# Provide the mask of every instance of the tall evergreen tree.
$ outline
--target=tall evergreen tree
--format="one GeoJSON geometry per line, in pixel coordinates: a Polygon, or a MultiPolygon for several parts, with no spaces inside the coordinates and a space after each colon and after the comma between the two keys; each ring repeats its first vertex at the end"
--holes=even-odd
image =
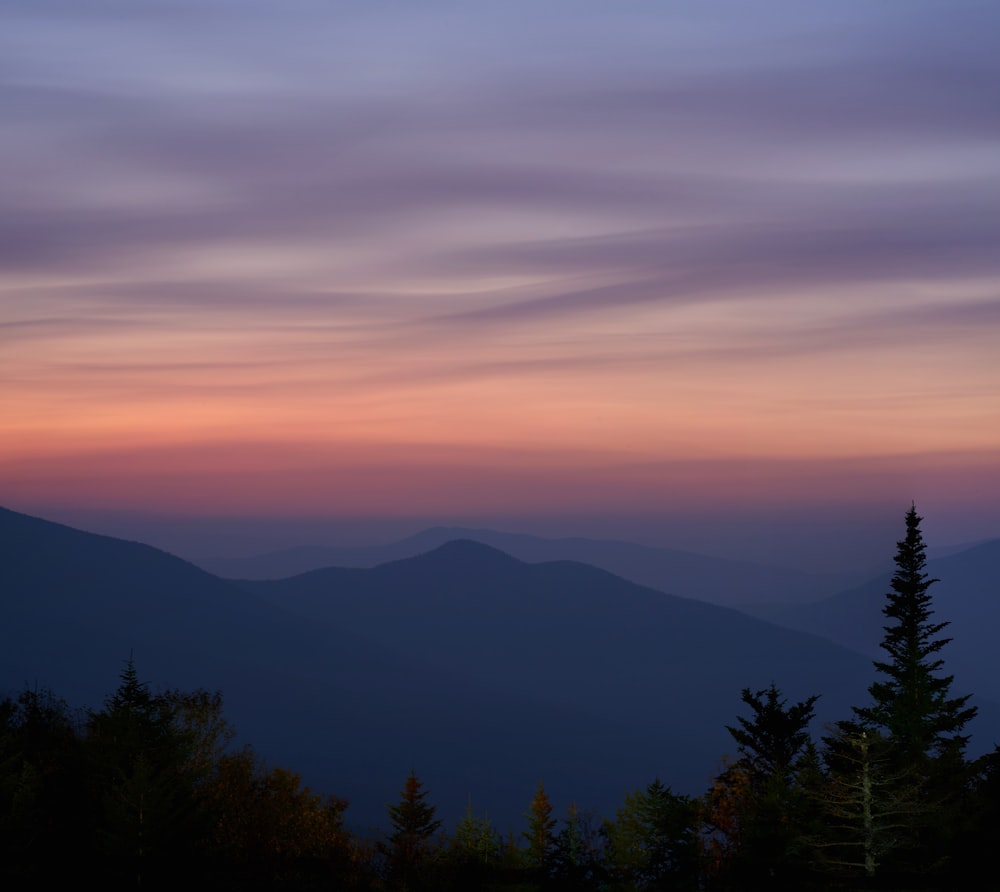
{"type": "Polygon", "coordinates": [[[862,725],[883,729],[895,747],[902,764],[915,765],[929,757],[960,756],[969,737],[960,733],[978,710],[968,705],[969,695],[954,697],[950,695],[953,676],[940,674],[944,662],[937,654],[952,639],[940,636],[948,622],[932,622],[931,586],[938,581],[925,572],[925,546],[920,528],[921,518],[912,504],[906,515],[906,537],[897,543],[896,568],[882,613],[889,620],[881,646],[889,658],[874,661],[875,668],[884,677],[869,688],[874,704],[854,710],[862,725]]]}
{"type": "Polygon", "coordinates": [[[395,887],[409,889],[419,886],[421,868],[432,848],[432,839],[441,827],[441,821],[435,818],[436,808],[426,801],[427,792],[413,770],[411,771],[401,792],[400,802],[387,806],[392,832],[389,837],[387,851],[390,884],[395,887]]]}
{"type": "Polygon", "coordinates": [[[555,843],[555,828],[558,820],[552,815],[553,809],[542,782],[540,781],[526,816],[528,820],[528,830],[523,833],[527,841],[526,859],[529,868],[539,876],[546,875],[551,865],[551,860],[555,843]]]}
{"type": "Polygon", "coordinates": [[[840,735],[827,740],[827,761],[835,778],[843,780],[845,760],[851,762],[848,744],[867,732],[869,739],[885,739],[873,771],[887,782],[871,787],[874,807],[891,812],[897,824],[893,845],[883,853],[881,875],[939,872],[947,861],[959,815],[962,793],[970,774],[963,757],[968,735],[962,732],[978,710],[968,704],[969,696],[951,696],[953,676],[944,674],[940,652],[951,639],[941,635],[949,623],[933,620],[931,588],[937,581],[926,572],[926,549],[920,527],[922,519],[912,504],[905,517],[907,535],[897,543],[895,570],[882,612],[887,621],[881,646],[887,658],[873,661],[880,678],[870,686],[871,705],[854,709],[855,721],[837,723],[840,735]]]}

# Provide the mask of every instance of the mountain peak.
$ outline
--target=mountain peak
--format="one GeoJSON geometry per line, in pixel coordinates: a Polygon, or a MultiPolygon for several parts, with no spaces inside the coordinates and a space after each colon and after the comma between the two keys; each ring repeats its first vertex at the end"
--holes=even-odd
{"type": "Polygon", "coordinates": [[[508,573],[523,564],[523,562],[496,548],[471,539],[453,539],[417,555],[386,562],[374,568],[384,573],[414,573],[421,576],[429,574],[444,575],[452,578],[461,577],[479,578],[485,573],[495,575],[508,573]]]}
{"type": "Polygon", "coordinates": [[[484,565],[505,566],[514,566],[522,562],[497,548],[472,539],[460,538],[450,540],[427,552],[412,559],[438,562],[445,561],[461,566],[475,566],[481,569],[484,565]]]}

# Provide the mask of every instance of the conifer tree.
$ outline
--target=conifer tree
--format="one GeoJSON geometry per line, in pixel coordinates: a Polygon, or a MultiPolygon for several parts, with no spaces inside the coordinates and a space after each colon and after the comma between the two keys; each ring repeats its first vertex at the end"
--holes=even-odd
{"type": "Polygon", "coordinates": [[[553,809],[543,785],[540,781],[526,817],[528,818],[528,829],[524,834],[527,840],[527,860],[530,868],[544,873],[549,866],[555,841],[554,829],[558,821],[552,815],[553,809]]]}
{"type": "Polygon", "coordinates": [[[788,706],[774,682],[765,690],[743,689],[741,699],[752,711],[751,717],[738,717],[739,726],[726,726],[738,747],[739,759],[722,773],[709,794],[707,814],[710,861],[718,873],[726,873],[744,883],[769,883],[772,888],[795,888],[806,868],[804,830],[811,818],[802,773],[817,760],[808,729],[818,695],[788,706]]]}
{"type": "Polygon", "coordinates": [[[477,889],[487,887],[490,876],[499,870],[502,842],[487,814],[479,815],[475,813],[470,796],[464,816],[457,822],[447,851],[448,881],[442,888],[467,889],[477,889]]]}
{"type": "Polygon", "coordinates": [[[738,716],[739,727],[725,726],[738,746],[741,760],[754,776],[761,778],[789,771],[810,740],[808,726],[813,717],[817,694],[787,708],[776,685],[772,682],[768,689],[752,693],[748,687],[741,692],[741,700],[752,709],[751,718],[738,716]]]}
{"type": "Polygon", "coordinates": [[[874,703],[870,706],[854,710],[863,726],[883,729],[895,748],[902,764],[913,766],[929,757],[960,756],[969,737],[960,733],[977,712],[976,707],[968,705],[969,695],[953,697],[949,694],[954,676],[940,674],[944,661],[936,654],[952,639],[939,636],[949,623],[932,621],[930,586],[939,581],[925,572],[925,546],[920,528],[921,518],[912,504],[906,515],[906,537],[897,543],[896,568],[883,612],[888,621],[882,643],[888,659],[875,661],[874,666],[883,677],[868,688],[874,703]]]}
{"type": "Polygon", "coordinates": [[[417,882],[420,864],[426,860],[431,848],[431,841],[441,826],[441,821],[435,818],[436,808],[426,801],[427,792],[412,769],[401,792],[401,799],[396,805],[387,805],[392,831],[388,839],[388,863],[390,879],[393,885],[402,888],[412,888],[417,882]]]}
{"type": "Polygon", "coordinates": [[[458,861],[481,864],[488,864],[497,860],[501,843],[498,835],[487,815],[479,816],[473,810],[470,796],[465,815],[457,822],[452,839],[451,849],[454,856],[458,861]]]}
{"type": "MultiPolygon", "coordinates": [[[[920,527],[922,519],[912,504],[905,517],[906,536],[896,544],[895,570],[882,612],[887,620],[881,647],[887,658],[873,661],[880,678],[869,687],[871,705],[854,709],[855,720],[837,723],[838,734],[825,740],[832,780],[847,792],[851,789],[852,763],[864,765],[851,751],[858,740],[878,741],[871,751],[879,753],[866,780],[870,803],[854,799],[854,823],[864,826],[867,819],[861,804],[892,817],[891,845],[869,844],[865,869],[885,874],[940,871],[946,861],[968,772],[963,756],[968,737],[962,731],[978,710],[968,704],[969,696],[951,696],[952,675],[944,675],[940,652],[951,639],[941,635],[948,622],[934,621],[930,589],[937,581],[926,572],[926,549],[920,527]]],[[[845,796],[840,809],[846,816],[852,806],[851,796],[845,796]]]]}
{"type": "Polygon", "coordinates": [[[88,712],[85,746],[89,766],[88,773],[96,801],[97,819],[94,826],[104,850],[118,873],[140,884],[154,874],[163,878],[193,852],[197,837],[191,817],[196,807],[194,779],[185,769],[188,756],[188,740],[175,732],[172,706],[163,696],[151,694],[148,684],[141,682],[130,656],[115,693],[106,699],[103,710],[88,712]]]}

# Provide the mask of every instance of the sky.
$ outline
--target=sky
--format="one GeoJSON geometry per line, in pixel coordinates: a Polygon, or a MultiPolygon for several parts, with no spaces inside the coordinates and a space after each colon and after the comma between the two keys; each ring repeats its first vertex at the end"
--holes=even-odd
{"type": "Polygon", "coordinates": [[[792,531],[853,528],[857,547],[879,529],[901,535],[904,510],[916,501],[929,538],[942,544],[1000,534],[1000,4],[959,0],[862,2],[354,2],[33,0],[0,8],[0,505],[191,551],[287,544],[308,534],[377,539],[433,520],[478,522],[553,534],[619,535],[702,549],[725,528],[750,550],[788,551],[792,531]]]}

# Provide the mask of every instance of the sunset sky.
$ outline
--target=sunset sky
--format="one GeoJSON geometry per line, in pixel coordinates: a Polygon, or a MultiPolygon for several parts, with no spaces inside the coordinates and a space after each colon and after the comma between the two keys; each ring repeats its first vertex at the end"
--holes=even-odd
{"type": "Polygon", "coordinates": [[[912,498],[941,541],[1000,534],[1000,3],[934,2],[358,2],[32,0],[0,7],[0,504],[55,519],[130,513],[168,517],[424,519],[550,519],[549,531],[602,533],[601,518],[634,518],[632,527],[691,516],[834,512],[901,519],[912,498]]]}

